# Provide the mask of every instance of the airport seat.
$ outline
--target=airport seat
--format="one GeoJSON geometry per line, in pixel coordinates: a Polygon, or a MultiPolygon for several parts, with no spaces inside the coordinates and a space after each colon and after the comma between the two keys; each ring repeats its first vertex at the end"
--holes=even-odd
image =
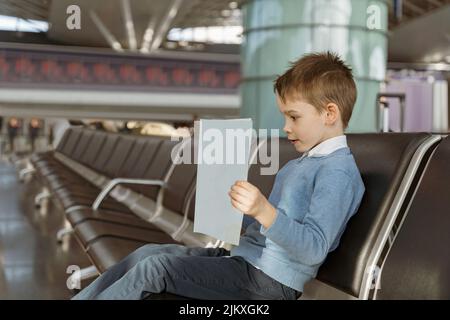
{"type": "MultiPolygon", "coordinates": [[[[100,210],[93,210],[88,208],[96,198],[100,190],[91,181],[85,181],[83,177],[75,179],[76,172],[67,184],[63,182],[54,192],[67,211],[67,217],[69,221],[75,228],[75,234],[84,248],[88,248],[89,244],[103,237],[110,237],[155,243],[174,242],[169,232],[177,232],[184,224],[186,219],[182,216],[172,221],[167,221],[163,219],[168,213],[166,212],[156,220],[158,228],[130,213],[127,206],[110,199],[103,200],[100,210]],[[79,184],[84,181],[84,185],[79,184]]],[[[105,133],[90,132],[86,131],[72,135],[71,141],[78,140],[78,145],[67,149],[66,155],[101,174],[117,175],[126,178],[140,178],[162,180],[166,178],[167,171],[171,166],[171,152],[177,142],[163,138],[141,137],[119,137],[115,135],[108,135],[104,138],[105,133]],[[86,157],[86,152],[90,155],[98,153],[95,157],[86,157]],[[87,149],[84,156],[80,149],[87,149]],[[98,150],[101,141],[103,141],[100,152],[98,150]],[[84,146],[79,146],[82,139],[84,146]],[[94,137],[88,138],[89,134],[94,137]]],[[[167,187],[163,190],[169,200],[164,209],[173,213],[181,210],[184,199],[183,190],[191,192],[191,186],[195,176],[195,165],[178,165],[171,175],[175,178],[167,180],[167,187]]],[[[143,195],[156,202],[160,188],[137,185],[130,187],[141,191],[143,195]]],[[[70,169],[64,171],[65,165],[61,165],[62,174],[57,170],[51,170],[46,177],[54,185],[61,181],[57,177],[66,176],[70,169]]]]}
{"type": "Polygon", "coordinates": [[[103,237],[109,237],[143,242],[148,243],[172,243],[173,239],[170,235],[162,231],[156,226],[148,222],[142,221],[142,225],[138,226],[123,225],[115,222],[92,220],[88,220],[75,226],[75,233],[83,248],[89,248],[90,244],[99,240],[103,237]]]}
{"type": "MultiPolygon", "coordinates": [[[[150,243],[169,243],[186,244],[186,241],[182,242],[180,234],[186,231],[182,229],[184,223],[186,230],[188,226],[187,221],[193,221],[194,216],[195,182],[193,182],[185,193],[185,199],[183,199],[183,206],[178,208],[180,217],[177,222],[172,228],[160,228],[162,224],[155,225],[141,220],[141,226],[149,225],[163,233],[166,236],[152,235],[152,234],[139,237],[135,236],[135,227],[121,227],[121,231],[117,229],[113,230],[109,229],[108,233],[100,231],[103,235],[95,241],[90,241],[85,251],[89,255],[90,259],[101,273],[113,265],[117,263],[129,254],[141,246],[150,243]],[[169,231],[174,227],[178,229],[171,233],[169,231]],[[161,241],[165,238],[165,242],[161,241]]],[[[166,201],[171,201],[170,197],[165,197],[166,201]]],[[[91,228],[93,224],[87,220],[91,228]]],[[[169,225],[170,220],[163,223],[169,225]]],[[[201,245],[199,242],[194,245],[201,245]]],[[[102,226],[105,227],[104,221],[102,226]]],[[[99,232],[98,228],[95,232],[99,232]]],[[[144,230],[143,234],[146,234],[144,230]]]]}
{"type": "MultiPolygon", "coordinates": [[[[172,166],[169,156],[176,143],[167,139],[147,137],[126,137],[116,134],[98,133],[91,130],[87,133],[74,128],[67,136],[57,155],[56,166],[51,162],[44,166],[45,161],[38,161],[44,177],[54,189],[56,195],[66,202],[67,218],[74,227],[77,237],[98,270],[102,272],[145,243],[181,243],[192,246],[218,245],[214,238],[193,233],[196,166],[183,164],[172,166]],[[164,188],[138,185],[124,185],[127,196],[117,201],[117,193],[105,200],[99,210],[94,210],[90,207],[99,190],[115,177],[141,178],[163,180],[167,183],[164,188]],[[161,210],[153,217],[157,207],[161,210]]],[[[405,176],[419,148],[432,137],[426,133],[393,134],[347,134],[348,142],[362,175],[366,188],[366,192],[358,212],[350,221],[338,248],[328,256],[318,273],[317,282],[340,291],[350,297],[361,297],[368,266],[368,258],[373,250],[381,229],[399,191],[405,176]]],[[[257,186],[265,196],[269,195],[276,175],[262,175],[260,169],[265,166],[259,162],[249,168],[248,180],[257,186]]],[[[290,160],[300,156],[287,139],[280,139],[279,152],[279,169],[290,160]]],[[[414,160],[424,162],[426,157],[414,160]]]]}
{"type": "MultiPolygon", "coordinates": [[[[111,237],[105,236],[90,245],[88,249],[88,254],[91,260],[94,264],[99,272],[102,273],[112,266],[119,262],[129,254],[148,242],[143,241],[139,241],[127,239],[122,239],[115,237],[111,237]]],[[[166,243],[177,243],[172,239],[165,239],[166,243]]]]}
{"type": "MultiPolygon", "coordinates": [[[[163,180],[171,165],[170,152],[174,145],[170,140],[145,139],[134,137],[136,141],[130,153],[117,174],[117,177],[135,179],[148,179],[163,180]]],[[[115,221],[116,217],[103,210],[99,211],[83,208],[73,211],[66,211],[68,220],[73,227],[80,222],[89,219],[107,221],[115,221]]],[[[127,184],[127,187],[148,197],[155,201],[159,190],[158,186],[145,186],[134,184],[127,184]]],[[[114,209],[119,215],[125,213],[128,218],[132,219],[136,218],[142,221],[142,219],[133,214],[131,210],[118,208],[114,209]]],[[[101,208],[106,208],[102,201],[101,208]]],[[[98,192],[95,195],[97,198],[98,192]]]]}
{"type": "MultiPolygon", "coordinates": [[[[135,156],[131,153],[118,173],[119,178],[144,179],[148,179],[162,181],[169,178],[172,173],[172,169],[171,152],[176,143],[167,139],[161,139],[155,145],[154,141],[147,141],[147,143],[141,146],[135,145],[141,152],[135,156]]],[[[157,198],[161,191],[159,186],[132,184],[127,183],[125,186],[127,188],[129,195],[127,199],[124,199],[124,203],[131,207],[138,207],[138,202],[145,198],[148,201],[140,206],[145,217],[150,217],[156,209],[157,198]],[[130,190],[137,192],[137,198],[131,196],[130,190]]],[[[96,220],[110,221],[109,219],[110,215],[105,215],[101,220],[100,217],[103,216],[96,211],[95,216],[96,220]]],[[[92,211],[85,210],[80,213],[84,216],[84,220],[89,219],[92,211]]],[[[71,214],[68,214],[68,219],[71,223],[75,223],[71,219],[71,214]]],[[[103,201],[101,207],[104,208],[103,201]]],[[[76,215],[80,215],[79,211],[76,215]]]]}
{"type": "MultiPolygon", "coordinates": [[[[426,133],[409,133],[405,134],[347,134],[348,142],[362,175],[367,190],[358,212],[351,220],[341,240],[340,245],[334,252],[330,253],[325,262],[320,269],[317,278],[322,282],[339,290],[352,297],[358,297],[360,292],[367,261],[388,211],[394,200],[406,171],[417,150],[426,140],[430,139],[431,135],[426,133]]],[[[249,168],[248,180],[258,186],[262,193],[268,196],[273,184],[274,176],[265,176],[258,173],[260,168],[254,165],[249,168]]],[[[286,139],[280,139],[280,168],[288,161],[300,156],[286,139]]],[[[431,149],[421,162],[426,162],[426,158],[431,153],[431,149]]]]}
{"type": "MultiPolygon", "coordinates": [[[[95,241],[90,243],[86,251],[90,258],[94,263],[100,273],[104,272],[110,267],[117,263],[129,254],[145,244],[152,243],[160,243],[162,242],[150,241],[145,241],[127,238],[120,238],[116,236],[106,235],[95,241]]],[[[191,193],[185,204],[185,218],[194,221],[195,203],[195,193],[192,193],[194,185],[191,188],[191,193]]],[[[166,243],[187,244],[172,238],[166,243]]],[[[164,298],[168,299],[172,295],[168,295],[164,298]]],[[[201,245],[200,243],[196,243],[193,245],[201,245]]]]}
{"type": "MultiPolygon", "coordinates": [[[[81,175],[64,162],[58,159],[43,165],[39,162],[40,171],[56,197],[68,211],[67,216],[83,246],[87,247],[89,242],[104,236],[112,236],[124,239],[141,240],[146,242],[161,243],[177,242],[158,228],[138,217],[126,206],[109,197],[102,201],[100,210],[92,210],[90,207],[100,191],[100,185],[95,185],[96,180],[90,181],[81,175]]],[[[65,145],[59,148],[65,156],[95,171],[95,173],[104,174],[109,178],[133,178],[163,180],[168,170],[171,166],[171,151],[177,142],[163,137],[140,136],[125,136],[78,129],[69,129],[66,133],[65,145]]],[[[159,187],[137,185],[126,185],[155,200],[159,192],[159,187]]],[[[171,181],[170,185],[176,189],[182,185],[186,180],[189,186],[191,180],[182,175],[177,178],[180,182],[171,181]]],[[[179,197],[177,190],[173,192],[175,197],[179,197]]],[[[195,171],[189,175],[193,179],[195,175],[195,171]]],[[[179,220],[181,226],[183,220],[182,216],[179,220]]],[[[174,206],[179,201],[173,201],[174,206]]],[[[170,187],[166,192],[171,193],[170,187]]]]}
{"type": "MultiPolygon", "coordinates": [[[[46,164],[36,163],[37,170],[44,183],[56,197],[62,199],[63,208],[67,209],[76,204],[83,206],[90,206],[106,183],[112,178],[147,178],[147,170],[149,164],[160,164],[151,173],[152,179],[162,179],[170,164],[170,151],[164,154],[164,159],[153,159],[153,155],[157,154],[156,150],[161,148],[172,149],[177,142],[166,139],[168,138],[147,136],[143,137],[97,132],[89,129],[71,128],[67,130],[67,138],[63,146],[59,148],[61,152],[56,154],[57,159],[46,164]]],[[[127,186],[140,192],[156,195],[158,188],[136,184],[127,186]]],[[[115,203],[113,199],[107,200],[115,203]]]]}
{"type": "Polygon", "coordinates": [[[103,236],[114,236],[119,238],[135,240],[152,243],[154,229],[163,232],[171,239],[172,235],[182,226],[186,212],[184,206],[188,198],[192,197],[193,181],[195,177],[196,169],[196,165],[178,165],[175,169],[167,183],[167,187],[164,188],[165,197],[162,204],[165,210],[171,210],[175,217],[178,216],[178,219],[172,219],[172,221],[165,220],[168,213],[164,211],[154,224],[143,220],[140,226],[134,225],[122,225],[114,221],[96,220],[88,219],[74,226],[76,234],[84,248],[87,248],[90,243],[103,236]]]}
{"type": "MultiPolygon", "coordinates": [[[[429,139],[431,139],[431,135],[426,133],[388,133],[384,134],[350,134],[346,137],[362,176],[366,190],[357,213],[351,218],[336,250],[328,255],[325,261],[318,271],[317,280],[345,294],[349,298],[361,298],[367,288],[363,287],[363,280],[370,267],[368,263],[368,259],[373,250],[383,224],[398,192],[406,172],[416,151],[429,139]]],[[[313,284],[321,286],[318,281],[313,284]]]]}
{"type": "Polygon", "coordinates": [[[90,207],[76,207],[71,210],[66,211],[66,218],[73,227],[82,222],[89,220],[100,221],[104,221],[123,225],[136,226],[143,226],[143,219],[134,214],[131,210],[124,211],[116,210],[108,210],[103,208],[101,209],[95,210],[90,207]]]}
{"type": "MultiPolygon", "coordinates": [[[[164,180],[171,169],[172,165],[171,154],[172,149],[176,146],[177,142],[162,138],[157,138],[149,139],[145,137],[146,142],[139,154],[136,156],[136,160],[133,162],[130,155],[125,164],[120,170],[116,177],[136,179],[164,180]]],[[[146,185],[132,184],[126,184],[127,187],[151,199],[155,200],[159,191],[159,187],[146,185]]]]}
{"type": "Polygon", "coordinates": [[[39,162],[46,161],[53,161],[53,155],[55,151],[59,151],[59,153],[67,141],[70,134],[71,134],[72,130],[66,130],[60,140],[55,150],[51,150],[43,152],[34,153],[30,156],[30,160],[32,164],[35,164],[39,162]]]}
{"type": "Polygon", "coordinates": [[[409,300],[422,299],[450,300],[450,252],[447,247],[450,242],[450,199],[449,195],[450,187],[450,137],[446,137],[437,147],[428,164],[418,185],[415,193],[403,218],[389,251],[386,256],[382,266],[376,293],[376,299],[405,299],[409,300]]]}
{"type": "MultiPolygon", "coordinates": [[[[112,151],[111,148],[112,143],[104,144],[107,149],[106,154],[111,153],[106,162],[104,156],[89,160],[84,159],[91,162],[85,162],[86,165],[90,164],[95,171],[104,174],[109,178],[113,178],[117,177],[124,178],[134,178],[149,179],[146,170],[150,163],[154,163],[152,157],[160,149],[161,139],[151,138],[145,139],[138,137],[126,137],[120,137],[112,151]],[[123,166],[126,170],[121,170],[123,166]]],[[[86,206],[91,206],[101,191],[100,186],[96,186],[92,189],[80,188],[78,184],[72,184],[57,192],[67,202],[66,209],[75,204],[86,206]]],[[[152,179],[162,179],[170,163],[170,153],[163,155],[164,163],[160,158],[158,170],[153,170],[152,179]]],[[[102,204],[102,208],[107,208],[111,210],[117,210],[122,212],[129,211],[126,207],[121,204],[117,205],[118,202],[109,197],[102,204]],[[111,206],[107,206],[108,200],[118,207],[111,206]]],[[[147,190],[159,190],[156,187],[146,186],[147,190]]],[[[129,184],[128,187],[143,190],[142,186],[135,187],[129,184]]],[[[173,144],[169,141],[165,141],[164,145],[169,144],[172,148],[173,144]]],[[[92,151],[90,152],[95,153],[94,146],[92,151]]]]}
{"type": "MultiPolygon", "coordinates": [[[[48,178],[52,178],[54,176],[60,176],[62,180],[69,180],[78,176],[58,160],[56,159],[55,154],[60,153],[69,156],[76,152],[77,149],[82,149],[78,146],[78,142],[82,137],[83,132],[81,128],[70,128],[66,130],[64,135],[57,147],[55,151],[51,152],[47,152],[45,159],[40,159],[40,161],[34,161],[34,155],[30,158],[33,165],[36,169],[38,175],[44,184],[48,178]],[[61,175],[61,173],[66,173],[68,172],[67,176],[65,175],[61,175]]],[[[87,137],[83,137],[83,141],[85,141],[87,137]]]]}
{"type": "Polygon", "coordinates": [[[65,132],[62,138],[55,151],[49,151],[42,153],[33,154],[30,158],[32,165],[37,169],[37,173],[44,176],[57,170],[63,168],[63,166],[54,156],[56,152],[67,154],[69,154],[73,151],[80,136],[81,132],[79,128],[68,128],[65,132]]]}
{"type": "MultiPolygon", "coordinates": [[[[164,139],[149,137],[137,137],[121,135],[76,128],[77,129],[68,129],[68,137],[66,143],[61,149],[61,153],[72,161],[77,163],[78,168],[74,168],[59,159],[50,163],[46,166],[38,165],[38,171],[52,194],[57,198],[65,209],[76,206],[91,206],[103,187],[110,177],[102,174],[110,174],[113,178],[119,172],[126,159],[130,158],[130,162],[136,162],[136,152],[130,152],[136,140],[149,142],[152,138],[158,143],[151,146],[157,149],[159,143],[164,139]]],[[[129,211],[128,208],[110,197],[102,203],[102,207],[112,210],[129,211]]],[[[151,158],[143,156],[145,166],[151,162],[151,158]]],[[[138,165],[132,168],[142,168],[138,165]]]]}

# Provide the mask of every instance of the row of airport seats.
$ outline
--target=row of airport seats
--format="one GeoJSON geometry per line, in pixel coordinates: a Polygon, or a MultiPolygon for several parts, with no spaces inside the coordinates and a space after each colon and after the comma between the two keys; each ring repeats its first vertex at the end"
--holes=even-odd
{"type": "MultiPolygon", "coordinates": [[[[347,139],[365,184],[366,192],[357,213],[350,221],[337,249],[328,256],[315,279],[306,286],[302,299],[341,298],[379,299],[414,298],[449,298],[450,281],[439,282],[448,278],[449,255],[445,249],[449,239],[450,220],[448,216],[449,198],[445,196],[450,184],[450,139],[427,133],[386,133],[382,134],[348,134],[347,139]],[[423,269],[414,268],[416,259],[423,261],[423,269]],[[403,272],[408,265],[411,272],[403,272]],[[436,216],[429,219],[430,213],[436,216]]],[[[62,208],[71,227],[60,234],[73,232],[99,274],[103,272],[139,247],[148,243],[178,243],[190,246],[230,246],[211,237],[193,232],[195,201],[196,164],[174,164],[171,157],[181,157],[188,151],[193,159],[194,143],[179,143],[163,137],[126,135],[93,131],[88,129],[69,128],[55,151],[32,155],[31,159],[36,177],[45,187],[46,193],[39,195],[40,199],[49,196],[62,208]]],[[[248,180],[259,188],[264,195],[269,196],[274,180],[274,175],[263,175],[260,170],[271,165],[260,162],[255,148],[253,155],[258,160],[249,167],[248,180]]],[[[279,167],[300,156],[286,139],[279,139],[279,167]]],[[[258,139],[257,148],[267,147],[272,153],[270,139],[258,139]]],[[[161,296],[168,299],[178,297],[167,294],[161,296]]]]}

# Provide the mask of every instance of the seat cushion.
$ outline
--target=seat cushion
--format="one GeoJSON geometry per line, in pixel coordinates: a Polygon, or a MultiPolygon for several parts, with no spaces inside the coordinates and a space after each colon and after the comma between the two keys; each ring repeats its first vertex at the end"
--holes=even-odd
{"type": "Polygon", "coordinates": [[[102,273],[112,266],[119,262],[128,255],[140,247],[149,243],[164,244],[168,243],[177,244],[181,244],[171,238],[169,239],[162,236],[157,238],[156,236],[152,242],[132,240],[130,239],[122,239],[115,237],[110,237],[106,236],[99,239],[88,246],[87,253],[99,271],[101,273],[102,273]]]}
{"type": "Polygon", "coordinates": [[[105,210],[94,210],[90,208],[80,208],[66,213],[66,217],[72,226],[76,225],[87,220],[93,220],[102,221],[124,225],[141,227],[151,229],[157,228],[153,224],[145,223],[143,219],[130,212],[117,211],[105,210]]]}
{"type": "MultiPolygon", "coordinates": [[[[65,195],[56,194],[58,199],[66,211],[69,207],[79,206],[92,207],[92,206],[96,198],[87,198],[79,196],[65,195]]],[[[105,209],[115,211],[120,211],[129,213],[133,213],[128,207],[112,198],[109,197],[103,201],[100,206],[100,209],[105,209]]]]}
{"type": "Polygon", "coordinates": [[[449,195],[450,187],[450,137],[446,137],[437,147],[427,166],[401,225],[384,262],[381,274],[380,289],[377,295],[377,299],[402,300],[421,300],[425,299],[438,300],[450,300],[450,251],[447,246],[450,242],[450,199],[449,195]]]}
{"type": "Polygon", "coordinates": [[[110,237],[106,236],[101,238],[94,242],[90,244],[89,248],[87,249],[87,253],[98,270],[101,274],[109,268],[119,262],[128,255],[143,245],[148,243],[143,241],[138,241],[126,239],[121,239],[114,237],[110,237]]]}
{"type": "Polygon", "coordinates": [[[142,225],[146,225],[145,227],[129,226],[119,224],[112,222],[93,220],[87,220],[76,225],[74,229],[76,234],[84,248],[87,248],[90,243],[95,241],[102,237],[108,236],[150,243],[172,243],[173,239],[167,234],[148,222],[142,221],[142,225]]]}

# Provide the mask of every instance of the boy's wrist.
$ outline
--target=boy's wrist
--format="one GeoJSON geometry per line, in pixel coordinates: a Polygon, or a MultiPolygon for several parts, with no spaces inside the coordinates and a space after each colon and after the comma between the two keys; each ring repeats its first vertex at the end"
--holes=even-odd
{"type": "Polygon", "coordinates": [[[276,210],[268,201],[265,207],[263,211],[262,209],[259,214],[255,216],[255,218],[263,227],[267,229],[268,228],[272,225],[275,220],[276,216],[276,210]]]}

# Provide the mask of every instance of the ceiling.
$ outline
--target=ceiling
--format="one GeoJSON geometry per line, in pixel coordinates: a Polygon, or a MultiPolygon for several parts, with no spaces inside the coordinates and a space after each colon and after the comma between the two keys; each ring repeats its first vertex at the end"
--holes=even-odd
{"type": "Polygon", "coordinates": [[[64,43],[82,46],[89,46],[106,47],[110,45],[105,34],[101,33],[99,26],[93,21],[92,14],[96,15],[109,33],[125,48],[129,47],[129,35],[125,24],[132,22],[138,49],[142,46],[144,35],[149,26],[157,26],[162,30],[154,29],[154,37],[160,32],[164,38],[170,28],[184,28],[198,26],[210,26],[241,25],[240,16],[234,15],[232,9],[241,5],[244,0],[118,0],[108,0],[109,5],[105,5],[105,0],[0,0],[0,15],[16,16],[24,19],[43,20],[51,24],[47,35],[52,40],[64,43]],[[79,5],[81,13],[81,30],[69,30],[66,26],[66,21],[69,15],[66,13],[67,7],[73,4],[79,5]],[[176,13],[175,18],[171,19],[169,15],[170,9],[174,9],[176,13]],[[129,20],[126,15],[126,6],[130,11],[129,20]],[[164,29],[164,21],[168,22],[164,29]]]}
{"type": "Polygon", "coordinates": [[[51,4],[51,0],[0,0],[0,14],[5,15],[23,18],[24,19],[43,20],[48,21],[49,11],[51,4]]]}
{"type": "Polygon", "coordinates": [[[389,42],[389,56],[391,62],[418,62],[431,63],[446,62],[450,64],[450,4],[437,10],[431,15],[424,15],[397,26],[391,34],[389,42]]]}
{"type": "MultiPolygon", "coordinates": [[[[77,4],[84,9],[88,10],[93,8],[98,9],[102,7],[110,7],[109,11],[114,15],[116,13],[120,0],[108,0],[109,4],[116,1],[117,5],[104,6],[104,0],[92,0],[88,1],[78,0],[67,1],[63,0],[0,0],[0,14],[19,17],[26,19],[41,20],[52,22],[55,17],[50,13],[60,12],[70,4],[77,4]]],[[[177,27],[200,26],[209,26],[239,23],[229,18],[224,10],[230,10],[230,3],[233,2],[239,7],[245,0],[190,0],[183,3],[181,15],[176,19],[175,23],[177,27]]],[[[390,29],[407,21],[421,16],[446,5],[450,4],[450,0],[402,0],[402,11],[401,17],[396,17],[394,10],[394,0],[387,0],[390,8],[389,15],[389,21],[390,29]]],[[[164,0],[129,0],[133,13],[133,17],[137,25],[143,24],[147,23],[149,18],[148,14],[161,16],[162,10],[170,4],[170,1],[164,0]]],[[[107,12],[108,8],[103,8],[107,10],[99,10],[107,12]]]]}
{"type": "MultiPolygon", "coordinates": [[[[242,25],[239,8],[245,0],[107,0],[109,5],[105,5],[105,0],[0,0],[0,14],[35,20],[46,20],[50,25],[47,36],[52,42],[70,45],[101,47],[114,47],[138,50],[144,48],[151,50],[167,43],[166,34],[172,28],[185,28],[197,26],[209,26],[242,25]],[[81,8],[81,30],[70,30],[66,27],[67,7],[75,3],[81,8]],[[150,30],[153,35],[150,41],[145,41],[145,36],[150,30]],[[170,10],[177,13],[171,17],[170,10]],[[132,23],[132,28],[127,28],[132,23]]],[[[396,17],[393,0],[388,0],[389,8],[389,27],[390,31],[389,54],[395,61],[416,62],[429,62],[431,53],[434,58],[440,55],[446,57],[450,48],[449,19],[450,0],[402,0],[402,15],[396,17]],[[411,44],[419,42],[413,49],[411,44]]]]}
{"type": "MultiPolygon", "coordinates": [[[[92,0],[88,1],[78,0],[67,1],[61,0],[0,0],[0,14],[20,17],[25,19],[29,19],[50,21],[50,13],[53,8],[66,8],[71,4],[76,4],[85,9],[98,9],[101,7],[109,7],[112,13],[116,13],[120,0],[108,0],[108,4],[116,2],[116,5],[104,6],[105,0],[92,0]]],[[[240,7],[245,0],[190,0],[183,3],[183,16],[177,19],[176,24],[179,26],[196,26],[223,25],[231,22],[226,13],[221,12],[224,10],[229,10],[235,6],[240,7]],[[236,5],[229,5],[234,2],[236,5]]],[[[169,6],[171,1],[165,0],[130,0],[130,4],[133,12],[137,14],[136,20],[139,21],[141,16],[147,13],[161,15],[161,9],[169,6]]]]}
{"type": "Polygon", "coordinates": [[[439,9],[450,3],[450,0],[402,0],[401,16],[397,17],[394,10],[394,1],[388,1],[389,7],[390,7],[389,14],[389,30],[413,19],[421,17],[437,9],[439,9]]]}
{"type": "Polygon", "coordinates": [[[390,62],[421,63],[431,64],[436,63],[445,63],[450,64],[450,0],[403,0],[402,14],[402,18],[396,18],[393,9],[393,1],[389,1],[390,7],[389,20],[390,32],[389,37],[388,56],[390,62]]]}

